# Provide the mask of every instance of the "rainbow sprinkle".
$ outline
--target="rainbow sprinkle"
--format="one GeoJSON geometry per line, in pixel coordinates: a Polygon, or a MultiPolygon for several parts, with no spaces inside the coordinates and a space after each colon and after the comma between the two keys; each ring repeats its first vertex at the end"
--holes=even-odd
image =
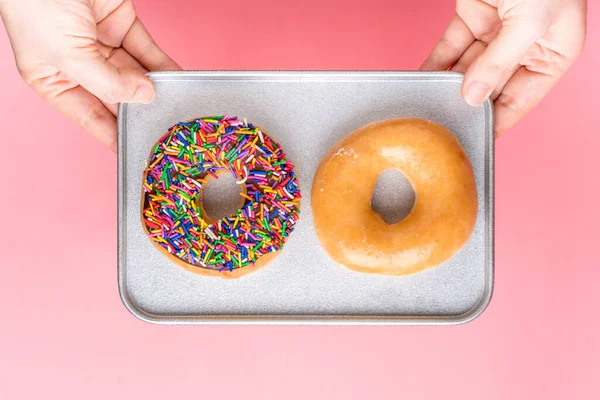
{"type": "Polygon", "coordinates": [[[252,266],[261,256],[282,248],[299,218],[299,203],[301,196],[293,165],[277,143],[266,134],[251,124],[233,117],[217,116],[202,118],[174,125],[155,145],[144,174],[143,189],[143,220],[149,239],[183,261],[194,266],[222,271],[252,266]],[[233,215],[214,221],[203,215],[201,206],[203,185],[207,182],[208,175],[218,180],[218,172],[229,171],[245,189],[240,194],[244,200],[242,207],[233,215]]]}

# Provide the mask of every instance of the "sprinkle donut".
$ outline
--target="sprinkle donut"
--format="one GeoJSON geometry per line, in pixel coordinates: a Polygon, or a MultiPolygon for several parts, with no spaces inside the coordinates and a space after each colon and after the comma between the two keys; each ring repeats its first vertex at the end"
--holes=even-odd
{"type": "Polygon", "coordinates": [[[237,278],[266,265],[277,255],[294,229],[299,217],[301,196],[294,168],[277,142],[257,127],[236,117],[217,116],[200,118],[187,122],[180,122],[169,129],[153,147],[143,177],[141,206],[143,227],[151,241],[160,251],[185,269],[203,275],[237,278]],[[235,213],[216,221],[207,215],[202,202],[204,186],[211,179],[217,179],[220,173],[231,173],[241,187],[241,206],[235,213]]]}

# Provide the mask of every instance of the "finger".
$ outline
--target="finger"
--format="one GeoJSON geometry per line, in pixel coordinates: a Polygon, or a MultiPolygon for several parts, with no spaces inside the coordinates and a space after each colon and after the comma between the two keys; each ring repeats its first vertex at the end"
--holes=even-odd
{"type": "MultiPolygon", "coordinates": [[[[481,55],[485,50],[487,46],[481,41],[477,40],[471,45],[459,60],[452,68],[451,71],[457,72],[464,73],[477,57],[481,55]]],[[[494,90],[491,96],[491,99],[494,100],[499,96],[503,89],[506,84],[512,77],[521,66],[517,64],[517,66],[510,71],[510,72],[503,76],[502,80],[498,86],[494,90]]]]}
{"type": "Polygon", "coordinates": [[[118,109],[119,105],[117,104],[108,104],[102,103],[105,108],[114,116],[116,117],[118,114],[118,109]]]}
{"type": "Polygon", "coordinates": [[[522,64],[519,64],[514,67],[507,73],[503,76],[500,82],[493,91],[491,95],[490,94],[490,98],[494,101],[499,97],[507,83],[511,80],[518,70],[522,68],[522,64]]]}
{"type": "MultiPolygon", "coordinates": [[[[123,40],[136,18],[136,12],[132,0],[122,0],[111,5],[114,9],[97,24],[97,36],[99,41],[111,47],[120,47],[123,40]]],[[[99,4],[103,2],[95,2],[99,4]]],[[[106,11],[106,6],[104,6],[106,11]]]]}
{"type": "Polygon", "coordinates": [[[502,21],[498,14],[498,9],[492,5],[480,0],[458,0],[456,10],[458,16],[465,22],[476,39],[482,41],[487,45],[496,37],[502,25],[502,21]]]}
{"type": "Polygon", "coordinates": [[[446,70],[452,66],[461,56],[473,42],[475,38],[463,20],[456,14],[451,20],[443,35],[441,40],[437,43],[433,50],[420,67],[420,70],[446,70]]]}
{"type": "Polygon", "coordinates": [[[542,34],[541,25],[530,22],[520,24],[510,25],[502,28],[495,39],[489,44],[487,48],[467,70],[463,83],[463,97],[468,104],[475,106],[484,102],[502,81],[503,77],[513,69],[518,66],[519,62],[529,49],[542,34]]]}
{"type": "Polygon", "coordinates": [[[498,137],[507,130],[513,126],[519,121],[547,94],[560,78],[560,75],[553,76],[531,71],[522,66],[508,82],[495,102],[495,135],[498,137]]]}
{"type": "Polygon", "coordinates": [[[63,56],[57,60],[57,67],[87,90],[105,103],[133,102],[150,103],[155,95],[154,88],[150,80],[137,70],[129,68],[117,68],[105,59],[95,45],[84,48],[79,48],[76,54],[71,53],[67,57],[63,56]]]}
{"type": "MultiPolygon", "coordinates": [[[[122,48],[118,48],[113,51],[108,58],[108,61],[113,65],[118,68],[130,68],[139,71],[144,74],[148,72],[144,67],[140,64],[128,53],[122,48]]],[[[106,108],[114,115],[116,116],[118,112],[118,104],[103,103],[106,108]]]]}
{"type": "Polygon", "coordinates": [[[166,70],[179,70],[182,68],[166,54],[156,43],[145,27],[140,19],[136,18],[124,39],[122,45],[125,50],[141,63],[141,65],[151,71],[166,70]]]}
{"type": "MultiPolygon", "coordinates": [[[[97,41],[96,46],[104,58],[106,58],[110,63],[118,68],[131,68],[139,70],[143,73],[147,72],[137,61],[121,48],[114,48],[97,41]]],[[[114,103],[107,103],[103,102],[103,104],[112,114],[116,116],[118,112],[118,104],[114,103]]]]}
{"type": "Polygon", "coordinates": [[[482,42],[478,40],[474,41],[451,69],[452,71],[457,72],[464,73],[476,58],[485,51],[486,45],[482,42]]]}
{"type": "Polygon", "coordinates": [[[92,10],[97,24],[101,22],[105,19],[115,10],[123,4],[127,0],[104,0],[100,1],[95,1],[91,2],[92,10]]]}
{"type": "Polygon", "coordinates": [[[112,47],[104,44],[98,41],[96,42],[96,46],[98,50],[104,58],[109,58],[112,53],[112,52],[116,49],[112,47]]]}
{"type": "Polygon", "coordinates": [[[67,90],[55,96],[50,96],[46,98],[49,103],[69,119],[78,125],[108,147],[115,153],[117,149],[117,129],[116,118],[102,104],[97,98],[78,85],[77,87],[67,90]]]}

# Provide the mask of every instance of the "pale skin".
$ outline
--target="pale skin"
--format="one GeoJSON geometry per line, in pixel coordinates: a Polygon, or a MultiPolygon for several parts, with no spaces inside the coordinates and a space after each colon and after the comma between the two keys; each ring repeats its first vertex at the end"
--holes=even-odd
{"type": "Polygon", "coordinates": [[[25,82],[60,112],[115,152],[117,147],[117,130],[116,117],[118,102],[150,103],[155,95],[153,84],[144,74],[150,70],[176,70],[181,68],[159,48],[137,16],[132,0],[0,0],[0,12],[8,33],[13,48],[18,69],[25,82]]]}
{"type": "MultiPolygon", "coordinates": [[[[136,14],[132,0],[0,0],[0,12],[13,48],[18,69],[24,80],[56,109],[115,151],[117,142],[116,110],[119,102],[151,102],[155,95],[153,83],[144,76],[144,72],[158,70],[176,70],[180,68],[154,41],[136,14]]],[[[499,136],[517,123],[545,96],[581,54],[585,37],[587,0],[458,0],[456,12],[437,45],[421,66],[423,70],[451,70],[465,73],[462,93],[466,103],[477,106],[491,96],[495,109],[495,135],[499,136]]]]}
{"type": "Polygon", "coordinates": [[[519,121],[540,102],[580,55],[584,44],[586,24],[586,0],[457,0],[456,14],[451,20],[441,39],[421,66],[423,70],[450,70],[465,73],[462,92],[466,102],[472,105],[479,105],[489,97],[494,101],[495,117],[495,136],[500,136],[519,121]]]}

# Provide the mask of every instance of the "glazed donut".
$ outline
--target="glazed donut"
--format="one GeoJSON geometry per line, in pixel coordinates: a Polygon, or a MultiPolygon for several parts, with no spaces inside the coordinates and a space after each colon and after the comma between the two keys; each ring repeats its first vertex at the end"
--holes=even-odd
{"type": "Polygon", "coordinates": [[[474,228],[477,214],[477,193],[471,165],[456,137],[449,131],[436,123],[420,119],[391,119],[370,124],[350,134],[331,149],[319,166],[313,181],[311,203],[317,235],[326,251],[333,260],[355,271],[392,275],[404,275],[418,272],[438,265],[452,257],[468,240],[474,228]],[[379,175],[389,169],[398,170],[408,178],[415,192],[415,201],[411,213],[402,221],[388,225],[381,216],[371,208],[372,197],[379,175]]]}
{"type": "Polygon", "coordinates": [[[259,128],[235,117],[217,116],[196,119],[190,122],[180,122],[169,129],[152,148],[148,163],[143,175],[141,210],[143,227],[153,244],[173,261],[188,270],[203,275],[237,278],[268,264],[285,244],[299,217],[301,196],[293,165],[278,144],[259,128]],[[217,179],[219,174],[230,172],[241,187],[241,206],[234,214],[215,221],[205,211],[202,199],[205,184],[211,179],[217,179]]]}

